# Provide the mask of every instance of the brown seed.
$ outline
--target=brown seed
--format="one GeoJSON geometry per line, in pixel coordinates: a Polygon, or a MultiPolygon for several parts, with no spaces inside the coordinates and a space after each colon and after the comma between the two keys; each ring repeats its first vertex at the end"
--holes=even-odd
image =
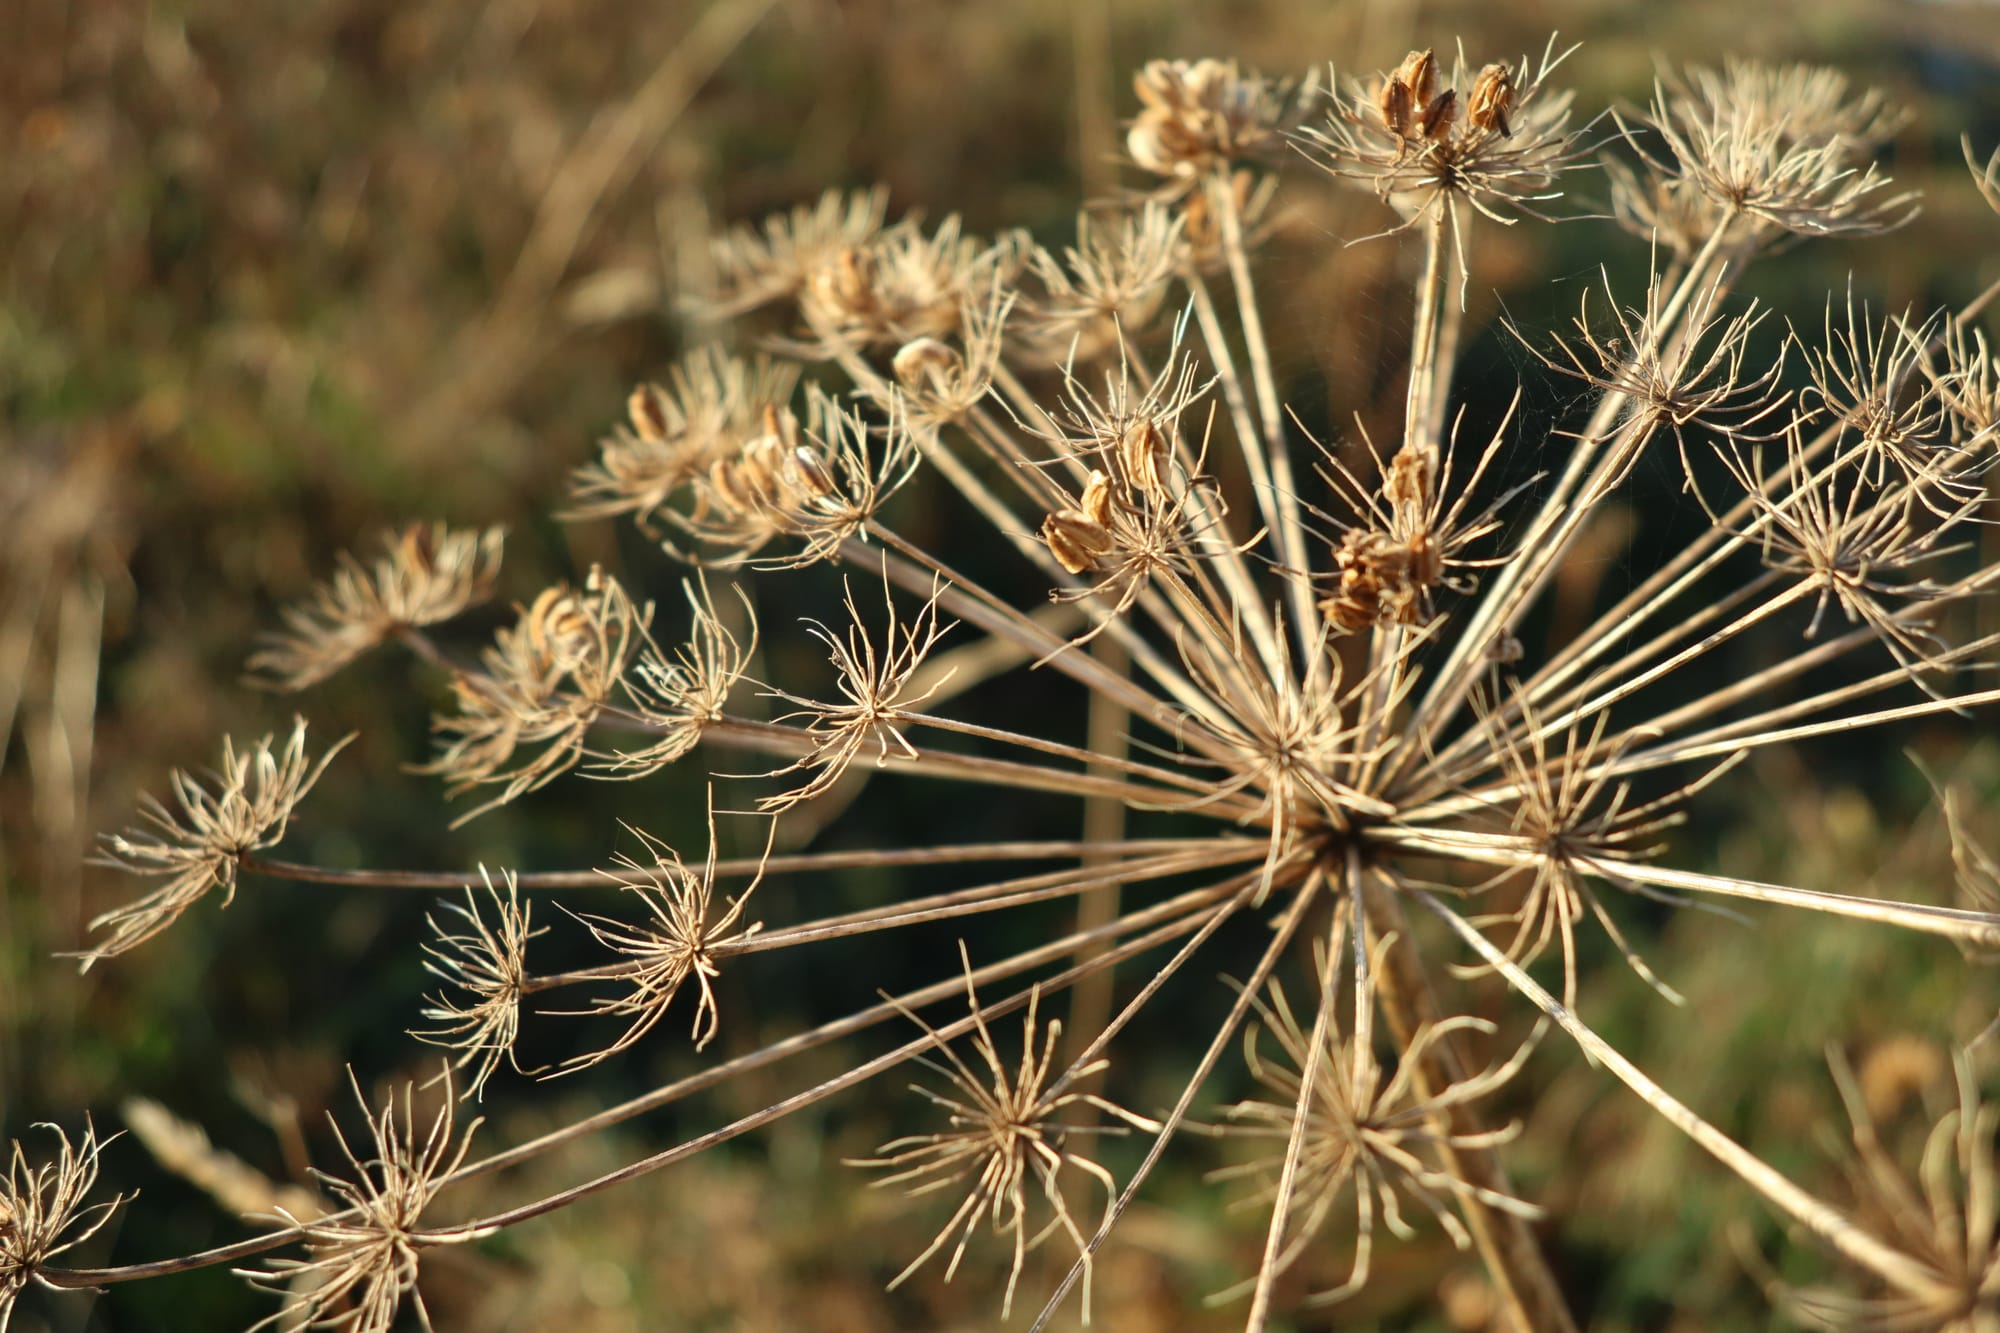
{"type": "Polygon", "coordinates": [[[1513,103],[1515,88],[1510,70],[1502,64],[1488,64],[1479,74],[1469,100],[1469,120],[1479,130],[1496,131],[1504,137],[1511,136],[1509,116],[1513,103]]]}
{"type": "Polygon", "coordinates": [[[1434,486],[1432,459],[1426,451],[1404,446],[1394,455],[1383,479],[1383,496],[1400,514],[1417,515],[1429,506],[1434,486]]]}
{"type": "Polygon", "coordinates": [[[1105,528],[1110,522],[1112,497],[1111,480],[1103,470],[1094,470],[1088,477],[1080,506],[1081,513],[1094,525],[1105,528]]]}
{"type": "Polygon", "coordinates": [[[1433,141],[1443,138],[1449,131],[1457,116],[1457,96],[1455,90],[1448,89],[1430,101],[1423,114],[1420,128],[1424,138],[1433,141]]]}
{"type": "Polygon", "coordinates": [[[814,499],[825,499],[837,493],[837,485],[821,454],[815,449],[801,445],[793,448],[785,456],[784,471],[785,479],[791,489],[814,499]]]}
{"type": "Polygon", "coordinates": [[[1128,426],[1120,440],[1118,453],[1121,466],[1126,480],[1142,494],[1157,495],[1165,491],[1170,473],[1171,447],[1165,435],[1149,417],[1128,426]]]}
{"type": "Polygon", "coordinates": [[[1379,108],[1385,126],[1400,138],[1409,137],[1412,102],[1408,87],[1398,79],[1392,77],[1383,86],[1379,95],[1379,108]]]}
{"type": "Polygon", "coordinates": [[[1394,81],[1403,85],[1409,94],[1412,106],[1419,107],[1429,106],[1436,92],[1436,62],[1432,50],[1411,51],[1396,71],[1394,81]]]}
{"type": "Polygon", "coordinates": [[[1060,565],[1070,574],[1081,574],[1090,568],[1096,558],[1112,550],[1113,539],[1107,528],[1076,510],[1064,509],[1050,513],[1045,519],[1041,529],[1042,536],[1060,565]]]}
{"type": "Polygon", "coordinates": [[[954,377],[962,371],[963,363],[960,353],[935,338],[921,337],[904,344],[893,357],[892,366],[898,381],[905,388],[914,389],[926,383],[954,377]]]}

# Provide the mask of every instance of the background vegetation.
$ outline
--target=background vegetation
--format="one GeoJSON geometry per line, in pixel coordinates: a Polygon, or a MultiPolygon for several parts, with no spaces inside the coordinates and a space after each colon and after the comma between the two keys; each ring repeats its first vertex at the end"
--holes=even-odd
{"type": "MultiPolygon", "coordinates": [[[[323,0],[298,6],[31,0],[0,8],[0,1099],[0,1135],[88,1111],[111,1130],[128,1094],[155,1097],[280,1178],[295,1176],[352,1064],[365,1084],[418,1070],[409,1028],[426,984],[409,941],[428,903],[265,885],[83,978],[49,960],[131,884],[81,864],[93,832],[117,827],[171,767],[210,763],[219,737],[284,729],[292,706],[241,684],[242,660],[275,611],[380,529],[418,516],[511,527],[502,602],[602,558],[631,534],[546,517],[634,382],[660,373],[688,339],[671,292],[709,221],[754,218],[838,186],[886,183],[893,205],[1063,237],[1079,196],[1109,190],[1130,72],[1151,55],[1224,55],[1279,73],[1311,60],[1373,70],[1415,45],[1462,43],[1477,61],[1541,48],[1549,22],[1586,45],[1563,71],[1584,113],[1645,98],[1656,62],[1809,59],[1883,88],[1913,112],[1890,166],[1926,197],[1923,217],[1890,240],[1816,243],[1752,272],[1746,290],[1805,320],[1849,280],[1879,309],[1963,300],[2000,274],[1993,219],[1966,184],[1956,139],[2000,140],[2000,23],[1986,5],[1478,5],[1074,0],[979,6],[831,0],[632,6],[607,0],[323,0]]],[[[991,1269],[880,1290],[927,1234],[922,1218],[825,1163],[880,1143],[893,1124],[852,1100],[480,1249],[441,1255],[425,1286],[442,1328],[799,1328],[982,1327],[995,1306],[991,1269]]],[[[1843,1128],[1821,1054],[1839,1036],[1883,1122],[1919,1128],[1948,1081],[1946,1045],[1983,1027],[1999,995],[1897,935],[1761,913],[1755,927],[1696,913],[1658,918],[1650,959],[1690,1000],[1674,1013],[1620,968],[1602,969],[1584,1005],[1638,1062],[1783,1169],[1810,1178],[1843,1128]]],[[[1550,1208],[1549,1249],[1580,1312],[1602,1329],[1760,1328],[1772,1319],[1728,1227],[1772,1253],[1777,1230],[1744,1191],[1581,1061],[1544,1052],[1507,1097],[1529,1126],[1512,1159],[1527,1195],[1550,1208]]],[[[575,779],[453,832],[436,782],[397,769],[426,756],[427,683],[383,654],[308,700],[318,735],[362,731],[307,804],[287,851],[329,864],[569,866],[605,863],[621,816],[684,848],[700,845],[698,778],[638,790],[575,779]]],[[[1890,897],[1943,898],[1950,862],[1927,786],[1900,746],[1981,797],[1979,827],[2000,833],[2000,749],[1954,720],[1755,761],[1681,835],[1682,863],[1890,897]]],[[[1288,274],[1275,318],[1293,396],[1340,422],[1377,411],[1406,334],[1394,243],[1342,244],[1379,226],[1370,200],[1298,188],[1262,261],[1288,274]]],[[[1112,1330],[1230,1326],[1200,1300],[1247,1267],[1263,1223],[1231,1215],[1190,1165],[1121,1230],[1096,1279],[1100,1324],[1112,1330]]],[[[1472,297],[1475,365],[1506,393],[1525,358],[1492,324],[1502,308],[1530,331],[1566,319],[1603,262],[1626,295],[1643,283],[1644,246],[1597,224],[1488,234],[1472,297]]],[[[25,1307],[17,1330],[241,1328],[266,1309],[223,1273],[25,1307]]],[[[1483,1327],[1477,1270],[1436,1238],[1394,1249],[1342,1327],[1483,1327]]],[[[235,1222],[128,1142],[113,1150],[119,1178],[144,1192],[95,1250],[128,1260],[235,1235],[235,1222]]],[[[676,1069],[679,1046],[572,1089],[495,1083],[485,1110],[506,1140],[676,1069]]],[[[732,995],[722,1045],[747,1047],[853,997],[853,977],[802,975],[732,995]]],[[[863,846],[895,832],[860,820],[1032,817],[863,806],[836,836],[863,846]]],[[[671,1116],[596,1142],[606,1164],[676,1136],[671,1116]]],[[[747,1109],[772,1091],[751,1080],[719,1094],[747,1109]]],[[[1548,427],[1560,402],[1529,402],[1526,433],[1548,427]]],[[[894,987],[899,959],[872,955],[869,976],[894,987]]],[[[1607,562],[1648,529],[1604,533],[1607,562]]]]}

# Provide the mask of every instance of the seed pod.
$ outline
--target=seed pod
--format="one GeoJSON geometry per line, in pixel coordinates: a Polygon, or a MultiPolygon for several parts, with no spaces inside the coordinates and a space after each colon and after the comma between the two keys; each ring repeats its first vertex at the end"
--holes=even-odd
{"type": "Polygon", "coordinates": [[[921,337],[904,344],[892,358],[892,367],[898,381],[904,388],[913,390],[927,384],[935,384],[940,380],[955,377],[963,372],[963,360],[958,352],[935,338],[921,337]]]}
{"type": "Polygon", "coordinates": [[[799,440],[799,429],[797,417],[789,409],[768,403],[763,406],[761,416],[765,438],[775,440],[780,446],[788,448],[797,447],[799,440]]]}
{"type": "Polygon", "coordinates": [[[838,487],[820,452],[808,446],[800,445],[792,448],[784,457],[784,478],[789,488],[806,498],[824,499],[837,494],[838,487]]]}
{"type": "Polygon", "coordinates": [[[826,305],[835,310],[863,316],[875,309],[875,263],[872,255],[865,250],[850,246],[839,251],[812,274],[811,283],[815,295],[826,305]]]}
{"type": "Polygon", "coordinates": [[[1425,108],[1420,125],[1422,135],[1425,139],[1436,142],[1448,133],[1456,119],[1458,108],[1456,91],[1448,89],[1431,100],[1425,108]]]}
{"type": "Polygon", "coordinates": [[[723,509],[736,516],[754,512],[763,493],[755,466],[747,451],[740,455],[718,459],[709,470],[708,481],[710,490],[723,509]]]}
{"type": "Polygon", "coordinates": [[[589,657],[593,642],[590,616],[571,594],[561,586],[542,590],[523,618],[526,641],[535,662],[544,671],[562,672],[572,670],[589,657]]]}
{"type": "Polygon", "coordinates": [[[1379,109],[1385,126],[1400,138],[1409,137],[1412,102],[1408,87],[1397,78],[1391,77],[1382,87],[1378,96],[1379,109]]]}
{"type": "Polygon", "coordinates": [[[1397,513],[1413,516],[1420,515],[1428,506],[1434,490],[1434,473],[1433,460],[1428,450],[1411,448],[1407,444],[1393,456],[1383,478],[1383,496],[1397,513]]]}
{"type": "Polygon", "coordinates": [[[1171,447],[1166,436],[1151,418],[1135,422],[1127,427],[1119,442],[1118,453],[1121,469],[1128,483],[1145,496],[1158,496],[1166,490],[1171,468],[1171,447]]]}
{"type": "Polygon", "coordinates": [[[1096,558],[1109,552],[1113,545],[1112,535],[1105,527],[1075,510],[1064,509],[1048,514],[1041,528],[1041,534],[1058,563],[1070,574],[1080,574],[1089,569],[1096,558]]]}
{"type": "Polygon", "coordinates": [[[1112,492],[1110,477],[1101,470],[1094,470],[1089,475],[1080,505],[1080,511],[1087,520],[1100,527],[1107,527],[1111,516],[1112,492]]]}
{"type": "Polygon", "coordinates": [[[1436,62],[1432,50],[1411,51],[1396,71],[1394,81],[1403,85],[1408,92],[1412,107],[1427,107],[1436,93],[1436,62]]]}
{"type": "Polygon", "coordinates": [[[1497,132],[1504,137],[1511,137],[1509,117],[1515,94],[1515,88],[1511,71],[1503,64],[1490,64],[1481,70],[1471,93],[1468,110],[1470,122],[1477,129],[1497,132]]]}

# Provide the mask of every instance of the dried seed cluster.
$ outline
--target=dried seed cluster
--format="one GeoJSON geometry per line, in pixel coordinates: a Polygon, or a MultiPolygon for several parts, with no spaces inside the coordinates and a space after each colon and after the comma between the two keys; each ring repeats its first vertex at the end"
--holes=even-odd
{"type": "MultiPolygon", "coordinates": [[[[709,323],[743,319],[760,356],[703,347],[626,404],[626,418],[572,476],[570,520],[628,517],[670,559],[700,567],[662,613],[606,570],[540,592],[475,656],[419,633],[491,590],[498,535],[410,528],[372,570],[349,561],[259,660],[270,676],[303,685],[388,637],[444,667],[453,699],[426,770],[495,809],[568,773],[634,781],[689,762],[745,792],[763,854],[729,859],[713,810],[699,867],[647,832],[606,871],[511,869],[433,915],[423,1040],[446,1047],[471,1096],[518,1066],[522,1027],[547,1013],[607,1026],[551,1060],[564,1073],[675,1042],[716,1063],[523,1145],[528,1156],[754,1071],[760,1089],[834,1043],[907,1015],[923,1034],[744,1111],[726,1095],[700,1135],[551,1196],[451,1229],[423,1217],[467,1157],[444,1112],[419,1134],[408,1103],[370,1118],[374,1150],[289,1234],[307,1253],[255,1271],[289,1292],[281,1319],[383,1330],[418,1293],[420,1254],[546,1212],[812,1106],[911,1059],[929,1066],[928,1123],[863,1162],[938,1211],[899,1284],[943,1253],[951,1277],[989,1230],[1010,1255],[1003,1314],[1043,1241],[1061,1255],[1037,1328],[1096,1270],[1096,1258],[1164,1153],[1206,1127],[1262,1218],[1263,1250],[1233,1296],[1253,1330],[1298,1291],[1348,1298],[1380,1273],[1375,1247],[1431,1227],[1480,1258],[1513,1325],[1574,1327],[1500,1155],[1514,1132],[1497,1103],[1548,1024],[1871,1284],[1859,1306],[1795,1301],[1830,1321],[1988,1329],[1997,1317],[1990,1120],[1967,1084],[1910,1189],[1857,1115],[1860,1190],[1822,1200],[1749,1152],[1640,1070],[1590,1025],[1592,934],[1671,1004],[1681,997],[1641,959],[1632,899],[1818,912],[1829,930],[1906,930],[1953,941],[1975,962],[2000,955],[1993,868],[1949,801],[1964,907],[1872,897],[1852,884],[1783,886],[1676,867],[1672,834],[1693,801],[1747,755],[1808,738],[1991,706],[1994,638],[1965,630],[1964,606],[2000,583],[1987,525],[2000,374],[1979,309],[1882,317],[1864,295],[1795,321],[1788,339],[1734,291],[1745,266],[1780,240],[1888,230],[1911,206],[1874,158],[1897,118],[1833,74],[1736,64],[1663,76],[1633,145],[1573,127],[1553,42],[1537,61],[1473,64],[1420,48],[1380,77],[1282,85],[1215,59],[1148,64],[1125,145],[1144,188],[1081,221],[1067,248],[889,215],[884,194],[833,195],[713,242],[693,307],[709,323]],[[1351,185],[1415,253],[1408,369],[1384,406],[1391,439],[1315,437],[1287,403],[1254,254],[1298,165],[1351,185]],[[1562,331],[1511,330],[1577,397],[1557,428],[1459,391],[1456,358],[1488,221],[1554,220],[1571,171],[1602,151],[1619,222],[1652,238],[1662,266],[1628,296],[1608,277],[1562,331]],[[958,933],[960,968],[803,1033],[740,1020],[768,969],[820,967],[819,945],[915,928],[958,933]],[[924,782],[951,784],[1010,820],[1074,800],[1087,837],[843,843],[842,812],[924,782]],[[1148,1006],[1200,995],[1213,959],[1244,980],[1215,1027],[1186,1042],[1157,1118],[1123,1109],[1110,1056],[1148,1006]],[[558,922],[597,963],[538,973],[531,898],[608,885],[611,903],[558,922]],[[777,579],[828,609],[774,635],[752,612],[777,579]],[[1203,1111],[1217,1065],[1240,1048],[1252,1097],[1203,1111]],[[1625,553],[1619,540],[1667,506],[1689,529],[1625,553]],[[1144,1152],[1097,1160],[1096,1128],[1145,1135],[1144,1152]],[[824,876],[865,871],[866,903],[832,904],[824,876]],[[1025,1010],[1019,1063],[1001,1059],[995,1024],[1025,1010]],[[1072,1002],[1071,1049],[1042,1011],[1072,1002]],[[529,999],[582,986],[579,1005],[529,999]]],[[[295,867],[262,858],[315,780],[299,730],[280,754],[269,739],[149,811],[155,831],[111,839],[111,858],[168,885],[103,917],[91,962],[145,941],[240,871],[435,888],[428,872],[295,867]]],[[[17,1164],[0,1217],[0,1300],[35,1282],[82,1284],[45,1260],[78,1233],[97,1153],[90,1139],[41,1174],[17,1164]]],[[[2000,211],[2000,162],[1969,158],[1980,190],[2000,211]]]]}

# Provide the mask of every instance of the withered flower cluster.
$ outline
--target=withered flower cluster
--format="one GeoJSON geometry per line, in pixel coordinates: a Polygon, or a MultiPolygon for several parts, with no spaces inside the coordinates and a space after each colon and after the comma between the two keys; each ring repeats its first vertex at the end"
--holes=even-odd
{"type": "MultiPolygon", "coordinates": [[[[676,1046],[715,1064],[486,1160],[513,1163],[754,1070],[763,1089],[871,1027],[907,1038],[749,1111],[725,1095],[700,1136],[507,1211],[440,1228],[425,1213],[469,1164],[442,1112],[426,1134],[385,1108],[328,1213],[248,1244],[305,1246],[256,1276],[290,1284],[289,1317],[330,1328],[383,1329],[418,1296],[420,1254],[552,1211],[799,1112],[913,1060],[931,1069],[909,1128],[859,1160],[908,1193],[926,1237],[897,1284],[943,1254],[949,1279],[997,1241],[999,1309],[1034,1289],[1043,1329],[1095,1265],[1166,1152],[1193,1150],[1262,1221],[1263,1249],[1225,1299],[1262,1330],[1285,1299],[1344,1300],[1371,1283],[1384,1245],[1430,1229],[1484,1265],[1502,1324],[1575,1327],[1505,1161],[1518,1073],[1544,1029],[1629,1089],[1869,1285],[1853,1314],[1891,1328],[1995,1326],[1992,1115],[1967,1091],[1911,1191],[1856,1117],[1863,1191],[1823,1200],[1738,1144],[1619,1052],[1583,1012],[1597,935],[1670,1005],[1681,997],[1640,958],[1646,907],[1697,900],[1818,914],[1825,930],[1916,931],[1988,960],[2000,950],[1993,859],[1962,845],[1963,906],[1868,897],[1850,883],[1781,885],[1673,866],[1673,831],[1744,756],[1810,738],[1990,707],[1996,638],[1963,632],[1959,610],[2000,580],[1987,540],[2000,370],[1977,312],[1882,317],[1865,296],[1798,315],[1787,343],[1734,291],[1747,262],[1780,238],[1886,230],[1910,207],[1874,159],[1896,116],[1831,73],[1736,64],[1666,77],[1628,142],[1595,145],[1574,128],[1553,42],[1537,61],[1470,63],[1420,49],[1377,78],[1282,85],[1216,60],[1148,64],[1126,146],[1144,188],[1082,219],[1066,248],[890,216],[884,194],[837,195],[717,239],[689,304],[715,331],[744,320],[762,353],[705,345],[627,403],[626,419],[573,474],[569,521],[630,518],[667,563],[698,566],[656,615],[643,571],[543,589],[476,655],[443,648],[420,630],[488,592],[498,538],[411,528],[373,573],[350,562],[258,662],[278,685],[304,686],[385,637],[441,666],[455,706],[436,718],[433,773],[492,812],[571,772],[625,781],[696,763],[754,827],[761,855],[688,859],[653,832],[603,872],[518,866],[434,915],[422,1040],[447,1047],[468,1096],[514,1073],[584,1077],[611,1058],[676,1046]],[[1408,368],[1393,439],[1318,437],[1285,405],[1254,252],[1276,193],[1353,184],[1414,256],[1408,368]],[[1467,292],[1490,224],[1555,218],[1573,171],[1603,146],[1618,217],[1663,259],[1643,290],[1589,296],[1571,329],[1514,329],[1534,363],[1568,378],[1575,418],[1538,428],[1455,383],[1467,292]],[[800,1033],[757,1011],[759,975],[818,965],[818,945],[923,926],[962,936],[958,965],[894,995],[853,974],[853,1013],[800,1033]],[[930,782],[1010,812],[1073,801],[1076,821],[990,840],[818,846],[846,812],[930,782]],[[1664,469],[1686,529],[1596,600],[1545,609],[1601,560],[1599,520],[1637,512],[1664,469]],[[1168,1084],[1118,1048],[1147,1009],[1201,995],[1218,969],[1238,978],[1213,1026],[1179,1033],[1168,1084]],[[535,968],[534,897],[606,893],[558,924],[600,960],[566,972],[535,968]],[[593,1031],[545,1070],[521,1069],[521,1029],[562,1013],[593,1031]],[[820,609],[780,636],[753,613],[781,585],[820,609]],[[1217,1068],[1241,1049],[1249,1098],[1219,1105],[1217,1068]],[[827,875],[869,871],[867,903],[841,904],[827,875]],[[1787,349],[1810,387],[1785,390],[1787,349]]],[[[437,888],[435,874],[298,866],[262,857],[318,776],[298,733],[225,760],[109,854],[167,886],[103,917],[87,962],[132,948],[242,873],[437,888]]],[[[41,1172],[17,1165],[0,1217],[0,1292],[125,1280],[155,1269],[58,1270],[47,1259],[93,1224],[79,1209],[98,1156],[91,1139],[41,1172]]],[[[2000,167],[1973,168],[1998,210],[2000,167]]]]}

